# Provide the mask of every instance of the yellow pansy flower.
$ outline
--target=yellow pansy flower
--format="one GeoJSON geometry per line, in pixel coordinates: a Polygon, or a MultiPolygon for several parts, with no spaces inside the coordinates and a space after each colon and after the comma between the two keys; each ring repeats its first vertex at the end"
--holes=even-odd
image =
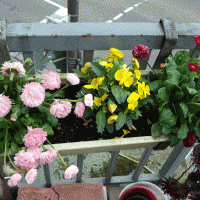
{"type": "Polygon", "coordinates": [[[108,62],[109,63],[113,62],[114,58],[114,56],[109,56],[105,58],[104,61],[108,62]]]}
{"type": "Polygon", "coordinates": [[[104,77],[96,77],[98,78],[94,78],[90,84],[91,85],[84,85],[83,87],[87,88],[88,89],[97,89],[98,91],[98,86],[100,86],[101,85],[103,80],[104,80],[104,77]]]}
{"type": "Polygon", "coordinates": [[[82,68],[81,67],[81,72],[85,74],[90,67],[91,69],[91,64],[92,63],[88,62],[84,64],[86,65],[82,68]]]}
{"type": "Polygon", "coordinates": [[[115,79],[119,81],[119,85],[122,85],[124,82],[124,84],[126,87],[130,87],[131,83],[132,85],[134,80],[132,76],[131,78],[132,75],[132,72],[128,72],[129,68],[125,68],[127,69],[119,69],[115,74],[115,79]]]}
{"type": "Polygon", "coordinates": [[[113,68],[113,64],[111,63],[109,63],[104,66],[109,69],[112,68],[113,68]]]}
{"type": "Polygon", "coordinates": [[[117,105],[115,104],[109,104],[108,109],[112,114],[117,108],[117,105]]]}
{"type": "Polygon", "coordinates": [[[101,98],[95,98],[93,101],[95,105],[99,107],[101,104],[101,98]]]}
{"type": "Polygon", "coordinates": [[[139,81],[138,84],[138,93],[139,93],[141,97],[139,98],[143,99],[146,98],[147,95],[150,95],[150,89],[148,85],[145,87],[145,82],[140,83],[139,81]]]}
{"type": "Polygon", "coordinates": [[[134,70],[136,77],[138,80],[141,78],[141,72],[138,70],[134,70]]]}
{"type": "Polygon", "coordinates": [[[106,61],[102,61],[98,63],[101,65],[104,66],[108,63],[106,61]]]}
{"type": "Polygon", "coordinates": [[[135,58],[133,58],[134,66],[134,70],[139,70],[139,66],[140,68],[138,60],[135,58]]]}
{"type": "Polygon", "coordinates": [[[106,93],[101,97],[102,101],[103,101],[107,98],[107,94],[106,93]]]}
{"type": "Polygon", "coordinates": [[[109,117],[107,121],[108,124],[113,124],[116,120],[117,122],[118,115],[113,115],[109,117]]]}
{"type": "Polygon", "coordinates": [[[125,64],[123,64],[122,68],[126,70],[127,68],[126,69],[127,65],[125,64]]]}
{"type": "Polygon", "coordinates": [[[115,48],[110,48],[109,53],[111,56],[115,56],[119,58],[120,59],[124,58],[123,57],[123,56],[122,52],[115,48]]]}
{"type": "Polygon", "coordinates": [[[128,105],[128,109],[133,111],[138,105],[138,100],[140,97],[140,95],[138,93],[134,92],[133,91],[127,99],[128,105]]]}

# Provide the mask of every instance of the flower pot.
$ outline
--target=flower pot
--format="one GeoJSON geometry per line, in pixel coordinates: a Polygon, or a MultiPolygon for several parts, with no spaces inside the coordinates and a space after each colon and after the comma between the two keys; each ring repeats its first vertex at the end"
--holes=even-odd
{"type": "Polygon", "coordinates": [[[156,185],[152,183],[143,181],[142,182],[138,182],[132,183],[126,186],[122,191],[119,196],[119,200],[135,200],[133,199],[142,200],[147,200],[145,199],[152,200],[167,200],[169,199],[167,195],[164,195],[163,191],[156,185]]]}

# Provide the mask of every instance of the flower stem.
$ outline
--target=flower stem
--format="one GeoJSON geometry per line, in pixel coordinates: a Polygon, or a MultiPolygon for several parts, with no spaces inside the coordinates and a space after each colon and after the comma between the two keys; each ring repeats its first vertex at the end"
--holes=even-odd
{"type": "Polygon", "coordinates": [[[10,74],[10,81],[14,81],[13,80],[15,74],[16,73],[12,72],[10,74]]]}
{"type": "Polygon", "coordinates": [[[196,50],[197,46],[190,52],[189,51],[189,56],[191,54],[196,50]]]}
{"type": "MultiPolygon", "coordinates": [[[[66,167],[68,167],[68,166],[63,159],[59,153],[57,152],[58,155],[61,160],[66,167]]],[[[54,149],[55,149],[48,139],[46,139],[50,146],[54,149]]],[[[45,148],[43,144],[42,143],[42,147],[45,148]]]]}
{"type": "Polygon", "coordinates": [[[48,52],[46,52],[43,58],[37,63],[36,64],[33,68],[26,73],[27,76],[40,62],[46,57],[48,52]]]}
{"type": "Polygon", "coordinates": [[[57,94],[59,92],[63,90],[67,87],[68,87],[68,84],[65,85],[65,86],[56,92],[54,93],[46,99],[46,100],[51,98],[57,94]]]}
{"type": "Polygon", "coordinates": [[[150,65],[146,60],[145,57],[144,59],[150,68],[159,79],[162,79],[160,77],[150,65]]]}

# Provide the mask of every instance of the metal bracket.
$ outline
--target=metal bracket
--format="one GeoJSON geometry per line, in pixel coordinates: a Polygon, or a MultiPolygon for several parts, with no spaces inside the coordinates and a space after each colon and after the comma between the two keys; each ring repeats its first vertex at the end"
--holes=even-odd
{"type": "Polygon", "coordinates": [[[169,18],[165,18],[167,19],[160,19],[159,23],[160,23],[163,30],[165,34],[165,40],[161,50],[154,64],[153,68],[156,69],[160,69],[160,63],[165,63],[165,58],[166,58],[170,55],[176,44],[178,39],[178,36],[176,32],[175,23],[169,18]]]}
{"type": "Polygon", "coordinates": [[[11,60],[10,53],[9,55],[9,51],[6,41],[7,25],[7,20],[0,20],[0,32],[1,30],[0,35],[0,64],[5,63],[3,62],[11,60]]]}

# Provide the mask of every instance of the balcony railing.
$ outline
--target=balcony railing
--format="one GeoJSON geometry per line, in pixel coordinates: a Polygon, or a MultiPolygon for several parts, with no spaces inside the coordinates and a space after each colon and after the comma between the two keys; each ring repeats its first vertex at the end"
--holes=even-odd
{"type": "MultiPolygon", "coordinates": [[[[51,24],[31,23],[7,24],[5,20],[0,21],[1,34],[0,39],[1,48],[0,53],[0,63],[11,60],[9,52],[23,52],[24,60],[30,57],[33,61],[33,66],[30,66],[29,70],[36,64],[34,56],[36,52],[52,51],[52,55],[57,51],[83,51],[83,67],[86,62],[92,62],[93,58],[94,50],[108,50],[112,47],[122,50],[131,50],[139,44],[145,45],[151,49],[161,49],[153,67],[155,69],[159,69],[159,63],[165,62],[165,58],[169,56],[173,49],[193,49],[196,45],[193,39],[195,35],[200,34],[200,23],[180,24],[175,24],[169,19],[161,19],[159,23],[136,23],[134,22],[128,23],[71,23],[51,24]]],[[[150,136],[142,140],[137,140],[128,138],[120,139],[111,142],[111,140],[88,142],[67,143],[64,147],[59,144],[55,144],[54,146],[62,156],[73,155],[77,155],[77,164],[79,171],[75,180],[59,180],[60,183],[75,183],[79,183],[83,182],[88,183],[97,183],[101,182],[105,185],[116,185],[134,182],[144,180],[159,184],[161,177],[168,177],[174,174],[176,170],[183,161],[192,148],[185,148],[182,143],[175,147],[158,174],[141,174],[153,149],[158,144],[157,140],[152,141],[150,136]],[[82,178],[82,174],[84,161],[83,156],[86,153],[97,153],[100,152],[112,152],[111,160],[105,177],[95,178],[82,178]],[[137,148],[145,148],[137,166],[137,168],[132,176],[113,176],[120,150],[131,149],[137,148]]],[[[46,182],[36,181],[32,184],[38,187],[53,187],[57,182],[52,182],[49,170],[49,164],[43,166],[46,182]]],[[[146,69],[147,65],[145,61],[139,59],[141,74],[144,75],[148,73],[146,69]]],[[[200,53],[200,49],[198,47],[191,55],[191,57],[199,57],[200,53]]],[[[169,141],[169,138],[163,137],[162,142],[169,141]]],[[[0,154],[1,161],[4,154],[0,154]]],[[[52,148],[48,145],[46,145],[47,149],[52,148]]],[[[62,66],[65,71],[67,66],[62,66]]],[[[31,74],[35,74],[35,70],[33,70],[31,74]]],[[[147,59],[148,61],[151,54],[151,52],[147,59]]],[[[3,178],[5,176],[1,171],[3,178]]]]}

